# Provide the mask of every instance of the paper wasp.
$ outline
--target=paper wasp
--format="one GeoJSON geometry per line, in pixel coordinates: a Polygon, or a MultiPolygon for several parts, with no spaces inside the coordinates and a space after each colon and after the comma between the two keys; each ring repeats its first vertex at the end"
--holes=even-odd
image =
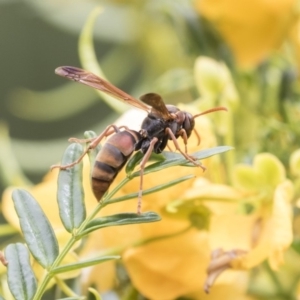
{"type": "MultiPolygon", "coordinates": [[[[61,166],[59,165],[52,166],[62,169],[66,169],[71,167],[80,162],[86,153],[90,150],[95,148],[101,141],[105,137],[112,135],[103,146],[97,155],[92,172],[92,187],[95,197],[99,201],[107,190],[114,179],[126,163],[134,151],[140,150],[144,155],[140,165],[140,184],[138,198],[137,213],[141,214],[141,203],[143,183],[143,172],[146,164],[152,152],[161,153],[165,148],[169,140],[172,140],[176,149],[189,161],[205,170],[187,151],[187,141],[194,129],[195,123],[195,118],[201,115],[220,110],[228,110],[223,107],[217,107],[203,112],[194,116],[187,112],[182,111],[172,105],[166,105],[160,95],[153,93],[149,93],[141,96],[140,101],[129,95],[105,80],[88,71],[83,70],[75,67],[64,66],[56,69],[55,73],[61,76],[94,88],[104,92],[118,99],[147,112],[148,114],[144,120],[139,131],[132,130],[124,126],[118,127],[114,125],[110,125],[97,137],[88,141],[90,143],[86,150],[78,160],[68,165],[61,166]],[[180,136],[183,140],[185,145],[185,151],[181,150],[177,140],[180,136]]],[[[72,139],[78,142],[83,142],[87,140],[72,139]]],[[[196,131],[197,137],[200,144],[200,137],[196,131]]]]}

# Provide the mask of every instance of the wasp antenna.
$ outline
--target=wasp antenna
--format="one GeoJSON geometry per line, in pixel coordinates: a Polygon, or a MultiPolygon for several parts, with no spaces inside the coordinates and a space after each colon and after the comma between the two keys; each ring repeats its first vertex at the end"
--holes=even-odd
{"type": "Polygon", "coordinates": [[[213,112],[224,110],[222,111],[228,111],[226,107],[216,107],[211,109],[210,109],[203,112],[199,114],[193,116],[193,119],[195,119],[195,118],[200,116],[206,114],[213,112]]]}

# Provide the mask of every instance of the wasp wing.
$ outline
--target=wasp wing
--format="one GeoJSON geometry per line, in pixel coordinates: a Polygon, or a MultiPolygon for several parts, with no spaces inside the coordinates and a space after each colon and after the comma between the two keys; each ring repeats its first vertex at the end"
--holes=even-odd
{"type": "Polygon", "coordinates": [[[155,112],[156,113],[162,117],[164,119],[168,119],[172,118],[172,117],[167,108],[161,96],[155,93],[147,93],[147,94],[140,96],[140,100],[153,108],[154,108],[155,112]]]}
{"type": "Polygon", "coordinates": [[[144,104],[107,81],[90,72],[76,67],[68,66],[63,66],[55,69],[55,73],[58,75],[83,84],[92,87],[108,94],[119,100],[123,101],[128,104],[143,110],[149,112],[149,107],[144,104]]]}

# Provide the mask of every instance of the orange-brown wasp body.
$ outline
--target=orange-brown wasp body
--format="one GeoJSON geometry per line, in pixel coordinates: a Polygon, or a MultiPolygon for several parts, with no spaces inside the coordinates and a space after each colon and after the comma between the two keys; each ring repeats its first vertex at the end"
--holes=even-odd
{"type": "Polygon", "coordinates": [[[120,131],[116,128],[117,132],[109,138],[98,153],[96,157],[94,166],[92,170],[92,188],[95,196],[99,201],[103,196],[105,192],[106,192],[116,176],[126,163],[127,161],[135,150],[135,144],[139,142],[140,137],[139,133],[131,130],[120,131]]]}
{"type": "MultiPolygon", "coordinates": [[[[92,185],[93,191],[97,199],[100,200],[109,187],[118,173],[120,171],[134,151],[140,150],[144,155],[140,165],[141,171],[137,213],[141,213],[141,202],[143,182],[143,172],[146,164],[152,152],[161,153],[165,148],[169,140],[172,140],[176,149],[189,161],[205,170],[187,151],[187,141],[189,137],[194,129],[195,123],[194,119],[199,116],[210,112],[227,109],[223,107],[217,107],[194,116],[187,112],[182,111],[172,105],[165,105],[160,95],[153,93],[149,93],[140,97],[141,102],[103,79],[87,71],[74,67],[65,66],[55,69],[56,74],[97,89],[102,91],[133,106],[146,111],[148,114],[144,120],[139,131],[130,130],[125,126],[118,127],[114,125],[108,126],[105,131],[91,141],[87,149],[79,159],[71,164],[64,166],[53,166],[62,169],[69,168],[77,164],[90,149],[94,149],[100,142],[105,137],[109,136],[114,133],[105,143],[96,158],[92,173],[92,185]],[[177,137],[182,137],[185,145],[185,151],[182,151],[177,141],[177,137]]],[[[199,142],[201,141],[196,131],[199,142]]]]}

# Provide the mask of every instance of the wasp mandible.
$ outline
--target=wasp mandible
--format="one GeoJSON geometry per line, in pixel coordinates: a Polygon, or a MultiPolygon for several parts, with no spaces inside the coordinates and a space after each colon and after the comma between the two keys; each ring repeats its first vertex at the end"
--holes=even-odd
{"type": "MultiPolygon", "coordinates": [[[[104,92],[128,104],[148,112],[147,117],[143,120],[140,131],[132,130],[125,126],[118,127],[114,125],[109,125],[100,135],[93,139],[89,140],[90,144],[79,158],[79,159],[68,165],[55,165],[51,168],[60,168],[61,170],[69,168],[80,162],[90,149],[94,149],[101,141],[105,137],[110,136],[105,143],[97,155],[92,172],[92,191],[99,202],[119,172],[127,162],[134,151],[141,151],[144,155],[140,165],[140,183],[138,196],[137,213],[141,214],[141,207],[143,183],[143,172],[152,152],[161,153],[165,148],[171,139],[175,147],[186,159],[205,170],[192,156],[188,154],[187,147],[188,139],[194,130],[198,138],[198,145],[200,142],[200,136],[195,130],[195,118],[208,113],[223,110],[228,110],[224,107],[216,107],[193,116],[192,114],[181,110],[175,106],[165,104],[161,96],[155,93],[148,93],[140,97],[141,102],[105,80],[88,71],[76,67],[66,66],[56,68],[55,73],[58,75],[94,88],[104,92]],[[185,147],[184,152],[180,147],[177,140],[180,136],[183,139],[185,147]]],[[[86,142],[86,140],[72,139],[78,142],[86,142]]]]}

